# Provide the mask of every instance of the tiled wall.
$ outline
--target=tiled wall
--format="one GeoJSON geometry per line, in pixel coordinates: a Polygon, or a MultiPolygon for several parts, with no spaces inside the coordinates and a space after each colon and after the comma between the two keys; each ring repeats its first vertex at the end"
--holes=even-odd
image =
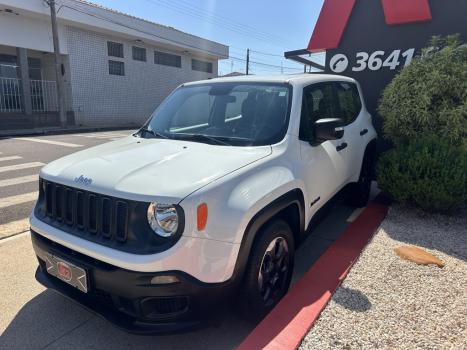
{"type": "Polygon", "coordinates": [[[185,82],[205,79],[217,76],[217,61],[213,61],[213,74],[195,71],[191,69],[191,56],[121,39],[73,27],[67,27],[66,33],[73,102],[73,109],[75,113],[75,121],[77,125],[126,125],[130,124],[141,125],[166,96],[177,86],[185,82]],[[182,67],[178,68],[154,64],[154,49],[166,52],[182,55],[182,67]],[[114,41],[124,44],[124,58],[109,57],[107,53],[107,41],[114,41]],[[125,76],[108,75],[108,59],[125,62],[125,76]],[[132,49],[133,45],[147,48],[147,62],[132,60],[132,49]]]}

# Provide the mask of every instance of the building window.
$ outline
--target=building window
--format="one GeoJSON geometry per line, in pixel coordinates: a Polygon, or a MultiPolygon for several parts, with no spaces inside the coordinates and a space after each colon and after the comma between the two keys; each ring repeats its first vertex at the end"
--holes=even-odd
{"type": "Polygon", "coordinates": [[[176,55],[162,52],[158,51],[154,51],[154,63],[157,64],[175,67],[181,68],[181,56],[176,55]]]}
{"type": "Polygon", "coordinates": [[[123,76],[125,75],[124,68],[124,63],[122,62],[109,60],[109,74],[112,75],[116,75],[123,76]]]}
{"type": "MultiPolygon", "coordinates": [[[[12,55],[0,54],[0,77],[7,78],[18,78],[19,76],[19,66],[17,62],[17,57],[12,55]]],[[[0,87],[0,94],[1,94],[1,85],[0,87]]],[[[0,99],[1,99],[1,95],[0,95],[0,99]]]]}
{"type": "Polygon", "coordinates": [[[109,41],[107,43],[108,52],[108,56],[124,58],[123,48],[123,44],[109,41]]]}
{"type": "Polygon", "coordinates": [[[28,57],[29,74],[29,78],[35,80],[40,80],[42,79],[41,68],[41,60],[38,58],[34,58],[28,57]]]}
{"type": "Polygon", "coordinates": [[[192,59],[192,70],[200,71],[210,73],[212,73],[213,69],[213,65],[212,62],[201,61],[196,59],[192,59]]]}
{"type": "Polygon", "coordinates": [[[133,60],[142,61],[142,62],[146,62],[147,58],[146,57],[146,49],[144,48],[132,46],[132,54],[133,60]]]}

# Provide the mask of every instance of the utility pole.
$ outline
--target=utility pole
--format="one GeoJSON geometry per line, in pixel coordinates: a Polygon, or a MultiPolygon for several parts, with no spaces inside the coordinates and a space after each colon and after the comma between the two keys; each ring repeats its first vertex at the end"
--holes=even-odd
{"type": "Polygon", "coordinates": [[[49,5],[51,13],[51,20],[53,41],[55,61],[56,84],[57,92],[59,114],[61,127],[66,127],[67,122],[66,117],[65,109],[63,88],[63,84],[61,76],[62,75],[59,44],[58,31],[55,4],[55,0],[47,0],[47,4],[49,5]]]}
{"type": "Polygon", "coordinates": [[[246,64],[246,75],[250,74],[249,73],[249,59],[250,49],[247,49],[246,64]]]}

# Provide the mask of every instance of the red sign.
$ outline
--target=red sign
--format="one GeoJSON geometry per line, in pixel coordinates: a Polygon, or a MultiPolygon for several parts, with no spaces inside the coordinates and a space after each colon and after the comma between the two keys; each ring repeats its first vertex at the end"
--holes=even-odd
{"type": "MultiPolygon", "coordinates": [[[[338,47],[354,7],[357,0],[325,0],[311,38],[307,49],[312,52],[323,51],[327,49],[334,49],[338,47]]],[[[428,21],[432,19],[428,0],[381,0],[384,12],[386,23],[389,25],[397,25],[424,21],[428,21]]]]}
{"type": "Polygon", "coordinates": [[[382,3],[386,21],[387,25],[393,25],[411,23],[423,21],[428,21],[432,19],[431,14],[430,8],[428,0],[382,0],[382,3]]]}
{"type": "Polygon", "coordinates": [[[71,269],[66,263],[62,262],[58,262],[57,264],[57,268],[58,274],[62,279],[66,281],[70,281],[72,278],[72,273],[71,269]]]}

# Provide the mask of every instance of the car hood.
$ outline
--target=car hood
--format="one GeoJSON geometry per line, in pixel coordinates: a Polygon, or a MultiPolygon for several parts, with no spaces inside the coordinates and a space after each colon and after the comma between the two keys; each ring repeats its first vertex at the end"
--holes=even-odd
{"type": "Polygon", "coordinates": [[[131,136],[126,138],[78,152],[55,161],[44,167],[41,172],[41,177],[55,182],[89,191],[106,194],[110,196],[143,201],[151,201],[156,200],[171,203],[177,203],[192,192],[225,175],[271,154],[271,146],[253,147],[237,147],[213,145],[186,141],[159,139],[144,139],[131,136]],[[93,181],[85,185],[85,181],[76,181],[80,176],[93,181]]]}

